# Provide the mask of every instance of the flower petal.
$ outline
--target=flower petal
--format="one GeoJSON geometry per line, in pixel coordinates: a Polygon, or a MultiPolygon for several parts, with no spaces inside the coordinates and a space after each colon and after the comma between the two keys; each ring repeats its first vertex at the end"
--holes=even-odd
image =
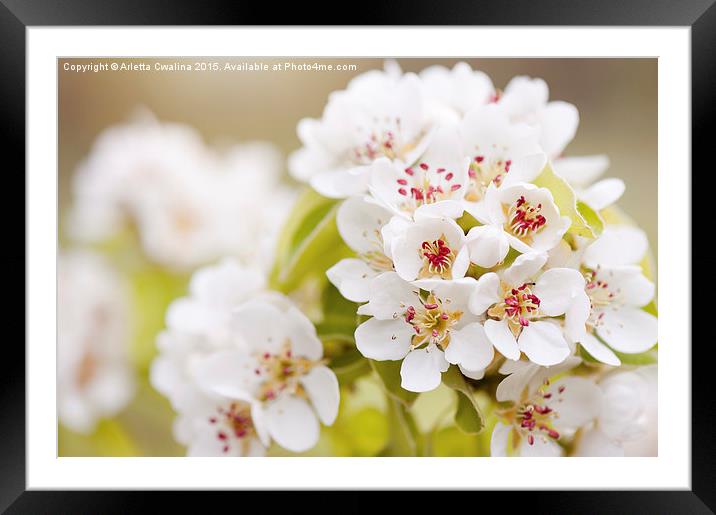
{"type": "Polygon", "coordinates": [[[526,354],[530,361],[542,366],[551,366],[562,362],[569,356],[570,352],[569,346],[557,325],[548,322],[540,321],[531,321],[528,326],[523,328],[518,341],[519,349],[526,354]]]}
{"type": "Polygon", "coordinates": [[[493,346],[485,333],[483,326],[479,323],[471,323],[461,329],[451,333],[450,343],[445,351],[445,358],[449,363],[458,364],[467,369],[475,371],[484,370],[491,362],[494,356],[493,346]]]}
{"type": "Polygon", "coordinates": [[[469,249],[470,261],[478,266],[485,268],[491,268],[504,260],[509,250],[509,242],[503,231],[498,227],[491,225],[484,225],[471,228],[467,235],[467,248],[469,249]]]}
{"type": "Polygon", "coordinates": [[[602,339],[612,348],[620,352],[634,354],[645,352],[656,344],[658,337],[658,325],[657,318],[652,315],[634,307],[625,306],[617,310],[606,309],[602,311],[603,315],[601,322],[596,331],[598,336],[602,339]]]}
{"type": "Polygon", "coordinates": [[[484,324],[484,329],[488,338],[495,348],[505,357],[512,360],[518,360],[520,356],[520,350],[517,341],[509,328],[507,321],[486,320],[484,324]]]}
{"type": "Polygon", "coordinates": [[[625,184],[621,179],[613,178],[608,178],[595,183],[579,195],[580,199],[596,211],[600,211],[613,204],[622,196],[625,190],[625,184]]]}
{"type": "Polygon", "coordinates": [[[469,308],[472,313],[476,315],[481,315],[491,306],[500,301],[499,290],[500,280],[496,273],[487,273],[479,277],[469,298],[469,308]]]}
{"type": "Polygon", "coordinates": [[[602,392],[594,381],[580,377],[564,377],[555,382],[550,389],[553,393],[552,397],[546,401],[547,405],[559,414],[554,421],[555,427],[562,432],[569,432],[574,431],[584,426],[596,418],[600,412],[602,400],[602,392]],[[561,390],[561,394],[555,393],[561,390]]]}
{"type": "Polygon", "coordinates": [[[548,257],[546,253],[532,252],[518,256],[509,268],[503,272],[503,279],[509,284],[515,286],[520,286],[539,271],[546,262],[548,257]]]}
{"type": "Polygon", "coordinates": [[[293,396],[282,396],[278,399],[270,403],[266,410],[266,419],[268,431],[273,439],[282,447],[293,452],[302,452],[314,447],[318,441],[320,430],[317,418],[307,401],[293,396]]]}
{"type": "Polygon", "coordinates": [[[371,280],[377,276],[376,272],[366,264],[363,260],[354,258],[348,258],[340,261],[335,265],[326,271],[326,275],[330,281],[340,292],[342,296],[351,301],[356,302],[365,302],[369,300],[370,286],[371,280]]]}
{"type": "Polygon", "coordinates": [[[570,141],[574,138],[579,122],[579,116],[577,108],[573,105],[566,102],[558,101],[554,101],[548,103],[538,115],[541,132],[540,143],[545,152],[551,157],[558,157],[570,141]]]}
{"type": "Polygon", "coordinates": [[[355,334],[356,346],[363,356],[379,361],[388,360],[399,360],[405,357],[409,351],[414,331],[402,318],[394,320],[380,320],[376,318],[371,318],[357,327],[355,334]]]}
{"type": "Polygon", "coordinates": [[[568,268],[553,268],[543,273],[539,278],[534,288],[533,292],[540,300],[540,311],[546,315],[551,316],[558,316],[564,314],[570,306],[578,293],[584,294],[585,282],[584,277],[576,270],[568,268]]]}
{"type": "Polygon", "coordinates": [[[594,155],[590,156],[566,157],[555,159],[552,164],[555,172],[574,186],[583,187],[591,183],[604,173],[609,166],[609,158],[605,155],[594,155]]]}
{"type": "Polygon", "coordinates": [[[376,203],[367,201],[362,197],[352,197],[345,200],[339,207],[336,214],[336,222],[340,235],[349,247],[359,253],[365,253],[382,249],[379,237],[380,228],[390,221],[391,215],[389,211],[376,203]]]}
{"type": "Polygon", "coordinates": [[[382,320],[391,320],[405,312],[405,306],[417,302],[416,288],[409,283],[400,278],[396,272],[387,272],[379,275],[370,282],[370,301],[366,304],[359,307],[358,314],[370,315],[382,320]]]}
{"type": "Polygon", "coordinates": [[[605,345],[591,333],[585,332],[579,341],[580,345],[594,358],[603,363],[613,366],[617,366],[621,365],[621,362],[614,352],[605,345]]]}
{"type": "Polygon", "coordinates": [[[507,457],[507,449],[510,431],[512,427],[497,421],[493,429],[490,442],[490,455],[493,457],[507,457]]]}
{"type": "Polygon", "coordinates": [[[445,359],[443,352],[434,345],[431,345],[425,348],[413,350],[404,358],[401,368],[401,386],[406,390],[414,392],[424,392],[433,390],[439,386],[441,382],[441,373],[447,370],[449,365],[445,359]]]}
{"type": "Polygon", "coordinates": [[[257,365],[255,360],[245,353],[237,351],[225,351],[212,354],[198,362],[194,368],[195,379],[201,389],[210,394],[219,394],[234,399],[250,400],[257,387],[259,382],[254,371],[257,365]]]}
{"type": "Polygon", "coordinates": [[[624,265],[631,265],[639,263],[644,256],[648,248],[648,241],[645,232],[635,227],[627,226],[617,226],[613,225],[607,227],[599,238],[586,249],[582,258],[584,263],[590,268],[619,266],[624,265]]]}
{"type": "Polygon", "coordinates": [[[338,412],[340,396],[338,381],[334,372],[325,366],[316,366],[308,374],[301,378],[301,382],[321,422],[328,426],[332,425],[336,418],[338,412]]]}
{"type": "Polygon", "coordinates": [[[624,450],[622,446],[605,435],[603,432],[596,428],[584,432],[578,440],[574,455],[580,457],[624,457],[624,450]]]}

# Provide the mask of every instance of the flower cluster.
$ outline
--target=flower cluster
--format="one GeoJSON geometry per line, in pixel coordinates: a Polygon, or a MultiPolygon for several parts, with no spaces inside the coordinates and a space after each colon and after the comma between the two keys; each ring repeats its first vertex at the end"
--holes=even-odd
{"type": "Polygon", "coordinates": [[[559,438],[589,423],[604,430],[581,439],[583,445],[614,432],[609,409],[602,409],[614,383],[623,380],[593,363],[620,366],[620,355],[642,354],[657,344],[657,318],[643,308],[653,302],[655,288],[640,266],[648,247],[644,232],[628,224],[606,224],[603,216],[623,194],[624,182],[614,178],[593,182],[609,165],[605,156],[562,157],[562,152],[575,135],[579,119],[576,107],[563,101],[550,101],[544,80],[516,76],[503,91],[494,88],[488,76],[461,63],[450,69],[436,65],[417,75],[392,68],[362,74],[330,98],[320,120],[303,119],[297,128],[303,147],[290,157],[290,171],[325,196],[343,199],[336,216],[339,233],[356,256],[338,261],[326,274],[345,298],[360,304],[356,313],[366,318],[355,330],[356,347],[364,357],[379,361],[401,361],[401,387],[412,392],[427,392],[440,386],[442,374],[455,364],[468,380],[480,380],[491,372],[507,373],[513,392],[496,397],[498,402],[513,401],[513,407],[500,412],[503,420],[493,434],[493,449],[506,449],[504,438],[514,426],[513,450],[559,438]],[[568,377],[546,389],[549,378],[581,363],[584,357],[592,366],[590,378],[568,377]],[[578,415],[570,415],[570,398],[574,399],[578,415]],[[514,386],[516,376],[531,379],[514,386]]]}
{"type": "Polygon", "coordinates": [[[322,362],[323,350],[312,323],[285,297],[265,289],[265,280],[261,272],[241,266],[232,260],[225,260],[216,265],[200,269],[192,276],[189,295],[172,302],[166,316],[166,329],[158,338],[159,355],[152,364],[151,380],[154,387],[168,397],[178,415],[174,428],[176,440],[187,446],[189,456],[262,456],[272,440],[284,448],[296,452],[308,450],[318,442],[320,422],[330,426],[337,416],[339,397],[338,383],[335,374],[322,362]]]}
{"type": "Polygon", "coordinates": [[[103,241],[116,235],[127,222],[131,222],[138,235],[144,253],[154,262],[175,270],[189,270],[229,255],[251,264],[265,264],[294,195],[291,189],[281,184],[281,156],[272,144],[260,142],[245,143],[218,150],[208,148],[194,128],[176,123],[161,123],[148,113],[143,113],[132,122],[106,129],[97,139],[90,154],[80,166],[73,179],[74,206],[68,217],[69,234],[81,243],[103,241]],[[273,210],[262,209],[268,197],[276,201],[273,210]]]}

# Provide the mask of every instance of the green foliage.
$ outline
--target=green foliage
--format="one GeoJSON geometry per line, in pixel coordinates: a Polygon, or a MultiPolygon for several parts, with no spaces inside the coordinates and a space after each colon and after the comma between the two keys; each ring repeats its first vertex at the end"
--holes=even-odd
{"type": "Polygon", "coordinates": [[[388,417],[389,437],[388,444],[382,453],[383,456],[417,456],[420,450],[420,435],[414,420],[410,412],[407,408],[405,404],[391,397],[388,402],[388,417]]]}
{"type": "Polygon", "coordinates": [[[406,407],[410,407],[419,395],[417,393],[408,391],[401,387],[400,369],[403,361],[379,361],[369,360],[371,366],[379,378],[382,386],[385,392],[391,400],[396,401],[406,407]]]}
{"type": "Polygon", "coordinates": [[[58,429],[58,456],[75,456],[130,457],[143,455],[129,436],[124,428],[116,420],[104,420],[99,422],[95,431],[90,435],[84,435],[76,433],[60,425],[58,429]]]}
{"type": "Polygon", "coordinates": [[[330,361],[328,365],[334,372],[338,379],[340,385],[349,385],[357,379],[370,373],[372,369],[368,360],[363,357],[357,349],[354,347],[339,354],[330,361]]]}
{"type": "Polygon", "coordinates": [[[455,424],[464,432],[470,434],[477,434],[481,432],[485,425],[485,420],[480,407],[471,387],[467,382],[457,366],[451,365],[447,372],[444,373],[442,379],[444,384],[457,392],[457,408],[455,414],[455,424]]]}
{"type": "Polygon", "coordinates": [[[343,241],[338,232],[335,217],[339,201],[326,198],[309,189],[299,199],[293,209],[283,230],[279,236],[276,261],[270,276],[270,287],[286,293],[296,290],[308,277],[318,277],[325,282],[325,271],[343,258],[353,254],[343,241]]]}
{"type": "Polygon", "coordinates": [[[601,232],[603,228],[603,221],[598,213],[597,213],[583,203],[577,201],[576,194],[567,182],[553,171],[552,167],[548,164],[534,182],[537,186],[549,189],[562,216],[567,216],[571,219],[572,223],[568,231],[569,233],[590,238],[596,238],[601,232]]]}

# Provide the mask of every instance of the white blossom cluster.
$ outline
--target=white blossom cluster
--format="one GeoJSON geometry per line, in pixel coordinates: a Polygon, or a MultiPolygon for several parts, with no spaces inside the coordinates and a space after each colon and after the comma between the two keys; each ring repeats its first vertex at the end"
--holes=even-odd
{"type": "Polygon", "coordinates": [[[586,453],[615,452],[639,431],[618,424],[634,424],[646,398],[637,372],[609,372],[606,366],[588,377],[567,377],[551,385],[548,380],[581,362],[580,346],[594,360],[615,367],[621,364],[618,354],[639,354],[651,349],[657,342],[657,319],[642,308],[652,302],[656,290],[639,265],[647,251],[647,239],[640,229],[625,225],[607,225],[601,234],[580,232],[578,203],[597,217],[623,194],[625,184],[617,178],[593,182],[609,165],[605,156],[562,157],[562,152],[575,135],[579,119],[577,108],[566,102],[549,100],[545,81],[517,76],[500,92],[484,74],[462,62],[451,69],[435,65],[418,74],[402,72],[394,67],[365,73],[353,79],[345,90],[332,93],[320,119],[302,119],[297,130],[303,146],[289,158],[290,172],[325,196],[344,199],[337,213],[338,232],[357,257],[342,260],[326,272],[330,280],[347,299],[359,303],[358,314],[367,317],[354,333],[358,350],[368,359],[401,361],[402,388],[418,393],[435,389],[452,363],[469,379],[480,380],[492,365],[507,375],[497,392],[497,401],[513,404],[499,413],[501,421],[493,433],[493,454],[558,454],[562,448],[554,442],[588,424],[591,430],[578,444],[586,453]]]}
{"type": "Polygon", "coordinates": [[[282,157],[271,143],[249,142],[218,149],[208,147],[195,129],[187,125],[160,122],[151,114],[143,112],[131,122],[106,129],[96,140],[89,155],[80,166],[73,178],[72,190],[74,203],[68,218],[69,235],[79,242],[100,242],[115,236],[128,222],[136,231],[144,253],[153,261],[170,269],[189,270],[227,256],[233,256],[252,265],[269,263],[275,239],[294,198],[294,191],[281,183],[282,157]],[[264,209],[268,197],[272,202],[272,209],[264,209]]]}
{"type": "Polygon", "coordinates": [[[154,387],[167,396],[178,415],[174,428],[176,440],[187,446],[189,456],[262,456],[272,441],[290,451],[301,452],[312,448],[318,441],[321,423],[331,425],[338,414],[339,392],[337,377],[322,361],[323,347],[311,322],[283,295],[266,290],[262,272],[240,266],[233,260],[225,260],[216,265],[200,269],[192,276],[188,296],[174,301],[166,314],[166,329],[158,338],[159,355],[152,364],[150,379],[154,387]]]}

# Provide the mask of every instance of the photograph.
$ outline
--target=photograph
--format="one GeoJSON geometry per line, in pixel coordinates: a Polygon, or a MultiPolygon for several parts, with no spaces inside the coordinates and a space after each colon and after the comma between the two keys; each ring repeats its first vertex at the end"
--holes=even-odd
{"type": "Polygon", "coordinates": [[[658,335],[658,208],[660,152],[660,60],[656,57],[385,57],[57,57],[57,321],[56,360],[57,457],[480,457],[566,457],[659,457],[658,335]]]}

